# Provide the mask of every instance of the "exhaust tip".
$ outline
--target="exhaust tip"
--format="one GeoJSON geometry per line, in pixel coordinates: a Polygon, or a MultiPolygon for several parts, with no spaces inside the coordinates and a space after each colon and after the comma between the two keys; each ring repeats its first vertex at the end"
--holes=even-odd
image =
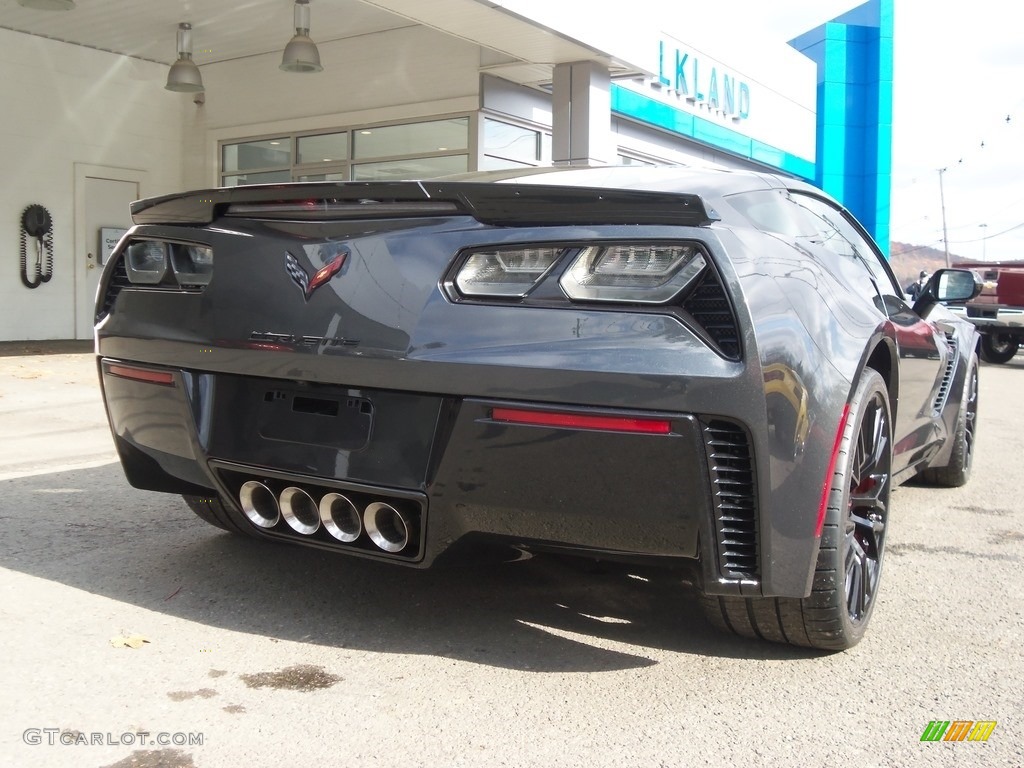
{"type": "Polygon", "coordinates": [[[282,491],[280,498],[280,506],[281,514],[289,526],[298,533],[305,535],[311,535],[317,531],[320,526],[321,520],[318,504],[307,491],[297,487],[289,486],[282,491]]]}
{"type": "Polygon", "coordinates": [[[350,543],[356,541],[362,533],[362,518],[357,508],[350,499],[340,493],[329,493],[320,500],[319,511],[320,520],[326,531],[334,538],[344,543],[350,543]]]}
{"type": "Polygon", "coordinates": [[[408,545],[410,540],[410,522],[407,516],[394,507],[384,502],[374,502],[367,507],[363,514],[363,519],[366,530],[373,543],[383,551],[391,553],[398,553],[408,545]]]}
{"type": "Polygon", "coordinates": [[[242,486],[239,493],[239,500],[242,510],[250,521],[261,528],[273,528],[280,520],[280,510],[276,496],[266,485],[257,481],[247,481],[242,486]]]}

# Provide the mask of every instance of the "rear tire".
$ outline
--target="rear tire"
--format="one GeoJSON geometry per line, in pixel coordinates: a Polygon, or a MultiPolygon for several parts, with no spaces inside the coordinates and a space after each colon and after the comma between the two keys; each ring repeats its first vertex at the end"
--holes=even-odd
{"type": "Polygon", "coordinates": [[[826,650],[842,650],[852,647],[863,637],[875,605],[880,580],[891,489],[892,427],[887,385],[877,371],[866,369],[855,391],[832,480],[810,596],[803,598],[755,598],[703,596],[702,603],[709,620],[717,628],[743,636],[826,650]]]}
{"type": "Polygon", "coordinates": [[[1019,350],[1019,341],[1015,338],[1006,334],[999,333],[983,334],[981,340],[981,358],[986,362],[996,364],[1004,364],[1012,360],[1019,350]]]}
{"type": "Polygon", "coordinates": [[[222,500],[218,497],[186,496],[182,497],[191,510],[203,521],[213,526],[237,534],[250,533],[235,523],[222,500]]]}
{"type": "Polygon", "coordinates": [[[920,473],[920,478],[926,483],[943,487],[960,487],[966,484],[970,477],[976,435],[978,406],[978,356],[972,352],[969,362],[953,440],[953,446],[948,465],[926,469],[920,473]]]}

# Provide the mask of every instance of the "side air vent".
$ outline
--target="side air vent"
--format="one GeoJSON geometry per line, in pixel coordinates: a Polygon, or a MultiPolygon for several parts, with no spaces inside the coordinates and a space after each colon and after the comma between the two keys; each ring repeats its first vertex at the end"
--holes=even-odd
{"type": "Polygon", "coordinates": [[[715,526],[719,571],[723,578],[748,580],[757,578],[759,573],[758,528],[756,497],[756,488],[751,445],[746,430],[738,424],[722,420],[701,421],[711,481],[715,516],[715,526]]]}
{"type": "Polygon", "coordinates": [[[131,286],[128,276],[123,254],[120,254],[117,258],[108,284],[104,293],[102,303],[96,317],[97,322],[109,313],[115,302],[118,295],[123,289],[131,286]]]}
{"type": "Polygon", "coordinates": [[[941,413],[945,406],[949,394],[952,381],[956,366],[958,351],[958,344],[955,335],[947,332],[946,337],[949,348],[949,358],[944,369],[944,373],[935,398],[933,409],[935,413],[941,413]]]}
{"type": "Polygon", "coordinates": [[[713,269],[707,269],[700,282],[683,303],[684,308],[706,332],[712,341],[725,356],[734,360],[740,359],[741,353],[739,334],[736,318],[717,272],[713,269]]]}

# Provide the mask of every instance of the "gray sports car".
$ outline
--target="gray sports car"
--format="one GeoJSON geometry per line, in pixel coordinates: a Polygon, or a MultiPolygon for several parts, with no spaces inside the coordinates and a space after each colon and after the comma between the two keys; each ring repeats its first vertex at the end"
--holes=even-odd
{"type": "Polygon", "coordinates": [[[973,325],[949,313],[941,302],[970,300],[981,288],[971,271],[939,270],[911,306],[875,244],[847,211],[811,185],[761,172],[613,167],[480,174],[423,182],[305,183],[214,189],[138,201],[131,207],[135,223],[107,264],[98,295],[96,337],[103,396],[127,481],[139,488],[183,495],[200,519],[231,531],[422,568],[480,542],[688,568],[713,624],[741,635],[826,649],[847,649],[862,637],[877,599],[893,485],[913,477],[938,485],[959,486],[968,480],[977,418],[979,339],[973,325]]]}

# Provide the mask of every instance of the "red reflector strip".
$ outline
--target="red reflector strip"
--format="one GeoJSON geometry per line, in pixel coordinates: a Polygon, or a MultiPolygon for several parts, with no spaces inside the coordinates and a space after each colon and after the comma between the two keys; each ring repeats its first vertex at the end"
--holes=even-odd
{"type": "Polygon", "coordinates": [[[815,534],[816,538],[821,536],[834,474],[843,437],[848,421],[850,408],[848,403],[844,408],[838,427],[823,486],[816,524],[815,534]]]}
{"type": "Polygon", "coordinates": [[[670,420],[647,419],[627,417],[598,416],[581,414],[501,408],[493,408],[491,416],[493,420],[525,425],[561,427],[579,429],[588,429],[632,433],[655,434],[669,434],[671,430],[670,420]]]}
{"type": "Polygon", "coordinates": [[[174,374],[170,371],[161,371],[131,367],[113,364],[109,364],[105,367],[108,374],[124,378],[149,383],[171,386],[175,386],[174,374]]]}

